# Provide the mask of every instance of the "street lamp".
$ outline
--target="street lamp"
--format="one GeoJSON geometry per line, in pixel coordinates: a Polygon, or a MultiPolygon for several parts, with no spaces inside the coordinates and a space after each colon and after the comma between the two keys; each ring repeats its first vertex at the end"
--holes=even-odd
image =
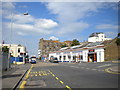
{"type": "MultiPolygon", "coordinates": [[[[11,47],[12,35],[13,24],[14,14],[12,12],[11,19],[11,24],[10,31],[11,29],[10,33],[9,44],[9,51],[8,58],[8,62],[9,66],[8,66],[10,69],[10,59],[11,55],[10,57],[11,50],[10,52],[11,47]]],[[[29,15],[27,11],[26,13],[23,13],[23,15],[29,15]]]]}

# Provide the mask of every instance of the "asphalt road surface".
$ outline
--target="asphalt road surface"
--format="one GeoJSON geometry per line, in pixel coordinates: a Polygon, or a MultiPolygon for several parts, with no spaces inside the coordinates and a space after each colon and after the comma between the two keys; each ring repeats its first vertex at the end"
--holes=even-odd
{"type": "Polygon", "coordinates": [[[116,63],[109,62],[97,63],[57,63],[41,62],[37,62],[37,64],[35,64],[29,74],[29,78],[26,80],[27,82],[24,88],[67,88],[71,90],[73,88],[118,88],[118,74],[114,74],[108,73],[104,71],[105,69],[111,67],[111,66],[115,66],[118,64],[116,63]]]}

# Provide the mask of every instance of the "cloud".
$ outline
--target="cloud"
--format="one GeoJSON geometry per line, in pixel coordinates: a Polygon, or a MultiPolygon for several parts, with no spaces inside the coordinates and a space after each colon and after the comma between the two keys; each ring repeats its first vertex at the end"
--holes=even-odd
{"type": "Polygon", "coordinates": [[[54,20],[48,19],[40,19],[36,20],[35,26],[39,28],[48,29],[58,26],[57,22],[52,21],[54,20]]]}
{"type": "Polygon", "coordinates": [[[5,9],[10,9],[8,10],[12,9],[15,9],[15,3],[8,2],[4,2],[3,4],[2,2],[2,8],[5,9]]]}
{"type": "Polygon", "coordinates": [[[21,36],[25,36],[28,35],[22,32],[18,32],[16,33],[21,36]]]}
{"type": "Polygon", "coordinates": [[[107,31],[109,32],[105,32],[105,35],[108,37],[115,38],[117,36],[118,32],[117,32],[107,31]]]}
{"type": "MultiPolygon", "coordinates": [[[[25,19],[25,17],[22,23],[19,21],[21,21],[20,17],[19,19],[14,22],[13,21],[12,27],[12,31],[13,29],[15,33],[16,32],[20,31],[21,32],[22,30],[23,33],[38,34],[42,34],[46,35],[52,33],[53,32],[52,29],[58,25],[57,23],[50,19],[46,20],[48,19],[34,19],[32,23],[34,24],[26,24],[24,23],[26,22],[27,23],[27,17],[26,20],[25,19]],[[39,22],[40,21],[42,22],[39,22]]],[[[4,27],[9,30],[11,27],[11,23],[7,23],[9,22],[5,23],[4,22],[4,27]]]]}
{"type": "Polygon", "coordinates": [[[92,12],[97,12],[99,8],[102,8],[103,4],[101,3],[94,3],[90,2],[92,3],[81,2],[75,3],[77,2],[70,3],[72,2],[68,3],[59,3],[55,2],[57,3],[52,2],[48,2],[50,3],[46,4],[47,8],[51,11],[51,13],[59,15],[58,16],[58,20],[61,22],[66,22],[75,21],[79,19],[84,18],[86,17],[89,12],[90,14],[90,10],[92,12]]]}
{"type": "Polygon", "coordinates": [[[97,25],[96,28],[97,29],[118,29],[118,25],[106,24],[99,24],[101,25],[97,25]]]}
{"type": "Polygon", "coordinates": [[[48,39],[55,40],[59,40],[57,37],[53,36],[52,36],[48,39]]]}

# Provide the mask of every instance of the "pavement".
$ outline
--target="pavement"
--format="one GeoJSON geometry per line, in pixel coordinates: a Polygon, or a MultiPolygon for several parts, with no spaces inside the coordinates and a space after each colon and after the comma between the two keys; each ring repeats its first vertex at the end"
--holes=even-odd
{"type": "Polygon", "coordinates": [[[9,69],[7,71],[3,71],[2,76],[2,89],[4,90],[6,88],[15,88],[18,83],[22,78],[30,67],[32,65],[30,64],[25,64],[23,65],[14,65],[9,69]]]}

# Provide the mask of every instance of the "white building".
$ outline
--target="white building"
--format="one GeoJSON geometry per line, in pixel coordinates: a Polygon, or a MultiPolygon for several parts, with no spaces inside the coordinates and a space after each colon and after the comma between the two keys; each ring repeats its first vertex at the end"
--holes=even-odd
{"type": "Polygon", "coordinates": [[[65,50],[61,50],[54,52],[50,53],[49,56],[49,60],[53,57],[57,57],[60,63],[61,62],[74,62],[72,61],[77,62],[103,62],[104,60],[104,45],[102,45],[102,42],[98,42],[100,43],[88,43],[88,44],[84,46],[85,45],[81,46],[83,45],[74,46],[69,49],[65,50]]]}
{"type": "Polygon", "coordinates": [[[89,42],[99,42],[109,40],[111,40],[111,38],[106,38],[105,34],[101,32],[97,32],[99,33],[93,33],[89,36],[88,41],[89,42]]]}
{"type": "Polygon", "coordinates": [[[23,57],[23,62],[16,62],[19,64],[24,64],[25,62],[25,57],[27,54],[26,49],[27,48],[21,45],[13,44],[9,45],[11,44],[0,44],[0,46],[3,46],[1,47],[6,46],[9,48],[10,48],[10,53],[12,57],[23,57]]]}

